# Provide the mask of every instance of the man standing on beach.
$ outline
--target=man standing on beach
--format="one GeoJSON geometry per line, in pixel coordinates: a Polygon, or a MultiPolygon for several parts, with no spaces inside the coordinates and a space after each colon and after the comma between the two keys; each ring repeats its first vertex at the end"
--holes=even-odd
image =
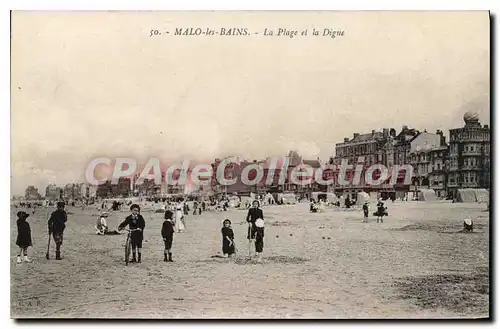
{"type": "MultiPolygon", "coordinates": [[[[64,211],[65,206],[65,202],[57,202],[57,210],[52,213],[48,222],[48,227],[49,235],[52,235],[55,243],[56,243],[56,260],[61,260],[61,253],[60,249],[63,242],[63,233],[65,228],[65,224],[67,220],[67,214],[65,210],[64,211]]],[[[48,258],[48,252],[47,255],[48,258]]]]}

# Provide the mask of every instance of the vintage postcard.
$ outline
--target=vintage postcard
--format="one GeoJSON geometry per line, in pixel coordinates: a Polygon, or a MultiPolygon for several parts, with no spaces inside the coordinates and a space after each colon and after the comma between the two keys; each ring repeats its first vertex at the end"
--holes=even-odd
{"type": "Polygon", "coordinates": [[[490,14],[486,11],[378,11],[364,12],[306,11],[143,11],[13,11],[11,18],[11,204],[10,232],[11,318],[266,319],[477,319],[490,317],[490,200],[491,192],[490,117],[490,14]]]}

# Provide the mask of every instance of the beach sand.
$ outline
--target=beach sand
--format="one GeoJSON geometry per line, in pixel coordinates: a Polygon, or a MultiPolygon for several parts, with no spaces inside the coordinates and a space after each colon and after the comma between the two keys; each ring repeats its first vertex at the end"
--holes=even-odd
{"type": "MultiPolygon", "coordinates": [[[[246,211],[233,209],[226,212],[206,212],[199,216],[189,215],[186,221],[187,232],[174,234],[173,253],[174,263],[163,263],[163,243],[160,233],[163,215],[143,210],[146,224],[142,263],[125,266],[123,249],[126,235],[97,236],[94,227],[98,210],[68,207],[69,214],[62,252],[63,260],[55,261],[55,246],[51,245],[51,260],[45,260],[47,241],[47,210],[40,209],[28,219],[31,225],[34,247],[28,250],[34,262],[17,265],[14,260],[17,253],[15,214],[19,209],[11,209],[11,316],[16,318],[35,317],[62,318],[283,318],[440,318],[487,317],[489,292],[489,215],[484,204],[471,204],[443,202],[388,202],[389,214],[382,224],[377,224],[373,215],[367,223],[362,223],[362,209],[351,211],[332,208],[323,213],[309,213],[309,204],[263,207],[266,224],[262,264],[248,259],[246,211]],[[224,218],[232,219],[238,253],[233,259],[225,259],[213,256],[221,256],[221,224],[224,218]],[[474,219],[475,233],[460,233],[463,219],[468,217],[474,219]]],[[[129,212],[109,212],[108,225],[115,228],[129,212]]],[[[376,210],[372,204],[370,214],[376,210]]]]}

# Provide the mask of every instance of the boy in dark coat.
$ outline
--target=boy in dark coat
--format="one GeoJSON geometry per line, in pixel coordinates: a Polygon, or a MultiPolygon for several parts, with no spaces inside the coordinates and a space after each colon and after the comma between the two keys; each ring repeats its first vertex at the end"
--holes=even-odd
{"type": "Polygon", "coordinates": [[[27,255],[27,248],[32,245],[31,232],[29,223],[26,220],[30,215],[23,211],[19,211],[17,214],[18,219],[17,221],[18,233],[16,241],[16,245],[20,247],[19,253],[17,257],[17,263],[22,263],[21,255],[24,255],[24,262],[31,262],[27,255]]]}
{"type": "Polygon", "coordinates": [[[66,225],[65,224],[67,220],[67,214],[65,210],[64,211],[65,206],[65,202],[57,202],[57,210],[52,213],[48,222],[48,227],[49,235],[52,235],[55,243],[56,243],[56,260],[61,260],[61,253],[60,249],[63,242],[63,233],[65,229],[66,225]]]}
{"type": "Polygon", "coordinates": [[[196,215],[198,210],[198,202],[196,201],[194,201],[193,206],[193,215],[196,215]]]}
{"type": "Polygon", "coordinates": [[[234,233],[232,228],[231,227],[231,222],[228,218],[223,221],[223,226],[221,230],[222,236],[222,250],[225,258],[226,257],[231,257],[235,252],[234,237],[234,233]]]}
{"type": "Polygon", "coordinates": [[[174,230],[173,212],[169,210],[167,210],[164,216],[165,220],[163,223],[161,233],[165,245],[164,254],[164,261],[167,262],[173,262],[171,250],[173,241],[173,236],[175,229],[174,230]]]}
{"type": "Polygon", "coordinates": [[[362,222],[367,222],[368,215],[369,213],[369,209],[368,204],[366,201],[363,205],[363,208],[364,218],[362,222]]]}
{"type": "Polygon", "coordinates": [[[377,204],[377,223],[379,223],[379,220],[382,224],[383,222],[383,216],[385,215],[386,209],[383,202],[380,199],[377,204]]]}
{"type": "Polygon", "coordinates": [[[118,231],[122,230],[128,225],[130,230],[135,230],[131,232],[132,252],[132,262],[136,262],[141,263],[141,258],[143,235],[143,231],[145,227],[145,221],[143,217],[140,213],[140,206],[134,203],[130,208],[132,214],[126,217],[126,218],[118,227],[118,231]],[[136,257],[136,248],[137,250],[137,260],[136,257]]]}

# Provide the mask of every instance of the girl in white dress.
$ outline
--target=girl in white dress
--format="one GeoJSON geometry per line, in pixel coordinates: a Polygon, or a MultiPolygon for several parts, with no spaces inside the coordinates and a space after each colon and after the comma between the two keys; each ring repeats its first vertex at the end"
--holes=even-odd
{"type": "Polygon", "coordinates": [[[177,204],[175,216],[175,228],[178,233],[182,233],[184,231],[185,227],[184,222],[184,218],[183,203],[178,203],[180,204],[177,204]]]}

